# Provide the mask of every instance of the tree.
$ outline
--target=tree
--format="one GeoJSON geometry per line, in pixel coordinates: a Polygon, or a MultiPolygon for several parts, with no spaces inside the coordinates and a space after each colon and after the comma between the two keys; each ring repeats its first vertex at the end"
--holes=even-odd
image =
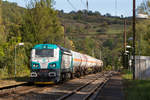
{"type": "Polygon", "coordinates": [[[2,19],[2,7],[1,9],[2,5],[2,1],[0,0],[0,67],[3,67],[4,61],[4,57],[5,55],[4,50],[4,46],[6,38],[6,36],[4,32],[4,27],[2,19]]]}
{"type": "Polygon", "coordinates": [[[111,14],[110,13],[106,13],[105,16],[107,17],[111,17],[111,14]]]}
{"type": "Polygon", "coordinates": [[[61,27],[61,25],[59,21],[57,16],[57,12],[52,8],[52,1],[50,0],[33,0],[35,1],[31,1],[30,6],[29,4],[27,11],[26,9],[26,13],[24,17],[24,21],[22,29],[23,33],[25,33],[26,34],[22,34],[23,40],[23,41],[33,43],[31,44],[48,43],[62,44],[63,31],[61,27]]]}
{"type": "Polygon", "coordinates": [[[150,14],[150,1],[148,0],[146,2],[142,2],[140,6],[138,6],[137,12],[140,13],[146,14],[150,14]]]}

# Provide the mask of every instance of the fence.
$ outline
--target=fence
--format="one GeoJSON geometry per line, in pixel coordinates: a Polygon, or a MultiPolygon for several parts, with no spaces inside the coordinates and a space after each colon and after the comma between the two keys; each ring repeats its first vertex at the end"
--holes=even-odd
{"type": "Polygon", "coordinates": [[[150,79],[150,56],[136,56],[135,59],[135,78],[138,79],[143,80],[150,79]]]}

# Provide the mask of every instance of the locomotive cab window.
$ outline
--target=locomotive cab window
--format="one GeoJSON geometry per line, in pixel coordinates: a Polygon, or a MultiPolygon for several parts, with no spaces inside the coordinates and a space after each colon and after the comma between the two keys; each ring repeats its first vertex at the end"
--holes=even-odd
{"type": "Polygon", "coordinates": [[[36,53],[35,51],[36,56],[43,57],[54,57],[54,49],[36,49],[36,53]]]}

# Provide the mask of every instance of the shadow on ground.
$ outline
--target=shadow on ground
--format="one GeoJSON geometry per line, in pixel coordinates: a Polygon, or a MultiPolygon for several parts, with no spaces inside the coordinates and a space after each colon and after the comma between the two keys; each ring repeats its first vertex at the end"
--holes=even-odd
{"type": "Polygon", "coordinates": [[[30,78],[28,77],[30,76],[26,76],[22,77],[17,77],[5,78],[1,80],[10,80],[18,82],[28,82],[30,78]]]}

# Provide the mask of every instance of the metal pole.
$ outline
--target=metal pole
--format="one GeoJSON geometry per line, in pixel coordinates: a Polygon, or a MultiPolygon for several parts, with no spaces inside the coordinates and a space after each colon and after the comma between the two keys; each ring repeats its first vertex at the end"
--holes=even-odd
{"type": "Polygon", "coordinates": [[[115,0],[115,16],[117,16],[117,0],[115,0]]]}
{"type": "Polygon", "coordinates": [[[124,67],[126,68],[127,67],[126,60],[126,19],[124,19],[124,67]]]}
{"type": "Polygon", "coordinates": [[[15,76],[16,78],[16,49],[17,45],[15,45],[15,74],[14,72],[15,76]]]}
{"type": "Polygon", "coordinates": [[[66,39],[65,41],[66,37],[64,32],[64,47],[66,47],[66,39]]]}
{"type": "Polygon", "coordinates": [[[126,19],[124,19],[124,52],[126,52],[126,44],[127,46],[126,39],[126,19]]]}
{"type": "Polygon", "coordinates": [[[92,56],[94,57],[95,56],[94,49],[92,51],[92,56]]]}
{"type": "Polygon", "coordinates": [[[132,65],[133,69],[133,80],[135,80],[135,39],[136,35],[135,37],[136,31],[135,26],[136,28],[135,20],[136,22],[135,13],[136,13],[135,10],[136,4],[136,0],[133,0],[133,65],[132,63],[133,67],[132,65]]]}
{"type": "Polygon", "coordinates": [[[65,35],[66,29],[64,24],[63,23],[64,29],[64,47],[66,47],[66,39],[65,41],[66,37],[65,35]]]}
{"type": "Polygon", "coordinates": [[[102,59],[101,55],[102,57],[101,52],[101,48],[100,51],[100,60],[102,59]]]}
{"type": "Polygon", "coordinates": [[[88,0],[86,0],[87,12],[88,10],[88,0]]]}

